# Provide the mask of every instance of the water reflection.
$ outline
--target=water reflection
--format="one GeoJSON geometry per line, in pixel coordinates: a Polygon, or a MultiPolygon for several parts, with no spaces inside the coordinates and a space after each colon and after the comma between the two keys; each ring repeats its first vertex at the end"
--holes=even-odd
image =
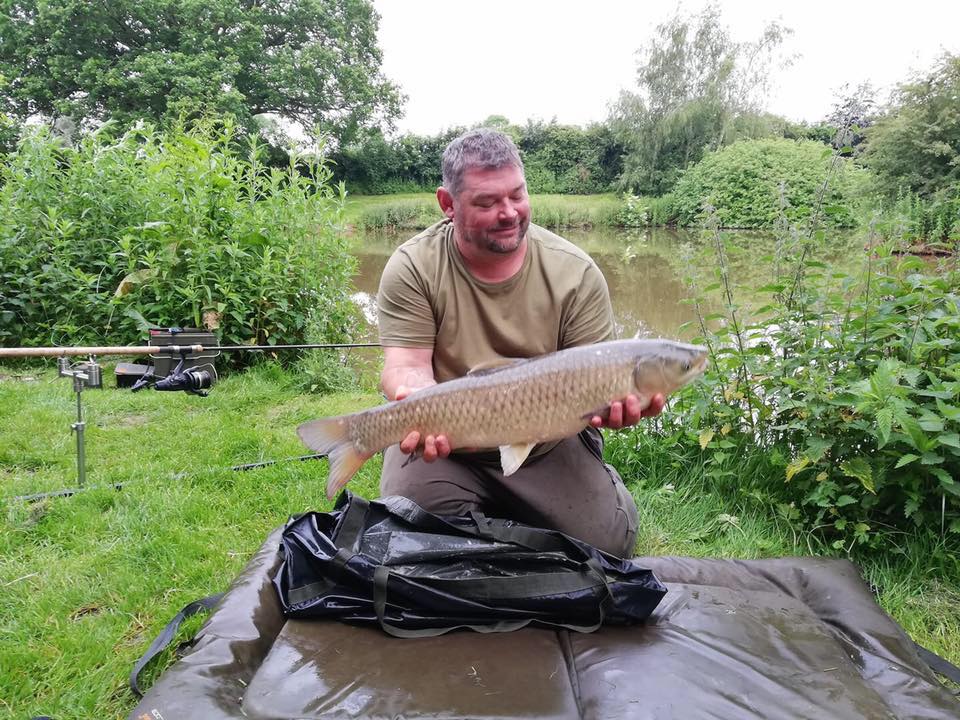
{"type": "MultiPolygon", "coordinates": [[[[664,228],[633,230],[610,228],[596,228],[588,230],[566,230],[562,235],[589,253],[601,269],[608,281],[619,337],[647,336],[690,339],[699,334],[694,306],[684,301],[692,297],[692,292],[684,282],[684,275],[693,272],[705,283],[713,282],[712,253],[691,253],[691,245],[700,244],[696,234],[683,230],[664,228]],[[690,262],[698,263],[698,267],[687,267],[690,262]]],[[[772,262],[763,260],[763,256],[773,253],[773,240],[769,235],[752,232],[725,232],[733,248],[728,254],[734,281],[739,283],[737,302],[751,304],[749,289],[771,282],[772,262]]],[[[416,233],[408,231],[379,231],[355,236],[355,251],[359,265],[355,283],[365,315],[370,311],[383,267],[396,246],[416,233]]],[[[831,249],[839,256],[849,258],[856,245],[847,237],[839,237],[831,249]]],[[[702,310],[705,315],[720,311],[724,304],[715,292],[702,310]]]]}
{"type": "MultiPolygon", "coordinates": [[[[680,325],[696,319],[692,306],[680,302],[691,295],[683,283],[679,266],[684,244],[692,240],[687,232],[665,229],[648,230],[642,233],[605,228],[589,230],[570,230],[563,233],[564,237],[582,248],[592,256],[604,274],[609,286],[619,337],[647,336],[692,338],[693,329],[681,333],[680,325]]],[[[373,320],[376,316],[370,314],[371,298],[375,295],[383,267],[396,246],[415,233],[410,232],[380,231],[356,236],[355,246],[359,269],[354,281],[358,294],[356,298],[368,319],[373,320]]]]}

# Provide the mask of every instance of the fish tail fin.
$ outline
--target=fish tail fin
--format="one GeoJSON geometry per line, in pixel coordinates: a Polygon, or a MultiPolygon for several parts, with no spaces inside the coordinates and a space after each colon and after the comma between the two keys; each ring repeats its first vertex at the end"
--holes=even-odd
{"type": "Polygon", "coordinates": [[[327,455],[329,466],[326,494],[330,500],[344,487],[369,457],[357,451],[349,437],[349,422],[348,415],[330,418],[323,418],[304,423],[299,426],[297,432],[302,441],[315,452],[327,455]]]}

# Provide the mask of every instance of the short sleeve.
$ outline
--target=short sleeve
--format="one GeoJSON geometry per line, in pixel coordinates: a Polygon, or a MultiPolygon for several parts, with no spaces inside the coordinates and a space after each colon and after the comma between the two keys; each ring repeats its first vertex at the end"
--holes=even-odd
{"type": "Polygon", "coordinates": [[[389,259],[382,273],[377,298],[380,345],[385,346],[416,348],[434,348],[436,333],[436,322],[425,284],[420,276],[407,252],[400,248],[389,259]]]}
{"type": "Polygon", "coordinates": [[[612,305],[607,284],[603,274],[595,264],[591,263],[585,269],[581,283],[564,317],[561,332],[561,349],[591,344],[614,339],[615,333],[612,305]]]}

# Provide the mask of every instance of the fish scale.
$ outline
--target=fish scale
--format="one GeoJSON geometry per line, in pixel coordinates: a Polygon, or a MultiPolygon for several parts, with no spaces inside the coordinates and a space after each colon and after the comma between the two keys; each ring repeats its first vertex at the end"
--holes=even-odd
{"type": "Polygon", "coordinates": [[[452,447],[500,448],[505,464],[511,447],[519,453],[517,467],[534,444],[572,436],[588,424],[591,415],[603,413],[610,403],[634,393],[645,407],[655,393],[668,394],[703,372],[706,363],[703,347],[664,340],[632,340],[608,342],[568,349],[424,388],[401,400],[349,415],[315,420],[301,425],[298,431],[304,442],[316,452],[327,454],[331,462],[327,493],[332,497],[372,454],[400,441],[413,430],[425,435],[446,435],[452,447]]]}

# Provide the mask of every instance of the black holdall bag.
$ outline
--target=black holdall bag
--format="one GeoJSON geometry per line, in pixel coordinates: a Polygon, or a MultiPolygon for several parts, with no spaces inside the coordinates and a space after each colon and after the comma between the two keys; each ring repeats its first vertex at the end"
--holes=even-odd
{"type": "Polygon", "coordinates": [[[666,593],[666,587],[647,569],[630,560],[618,558],[557,531],[537,528],[511,521],[489,518],[477,513],[461,517],[432,515],[405,497],[392,496],[371,502],[345,491],[330,513],[309,512],[290,521],[282,533],[282,563],[273,581],[285,615],[294,618],[331,618],[359,624],[377,624],[393,636],[408,637],[438,635],[459,627],[485,632],[508,631],[531,625],[591,632],[604,623],[627,624],[645,621],[666,593]]]}

